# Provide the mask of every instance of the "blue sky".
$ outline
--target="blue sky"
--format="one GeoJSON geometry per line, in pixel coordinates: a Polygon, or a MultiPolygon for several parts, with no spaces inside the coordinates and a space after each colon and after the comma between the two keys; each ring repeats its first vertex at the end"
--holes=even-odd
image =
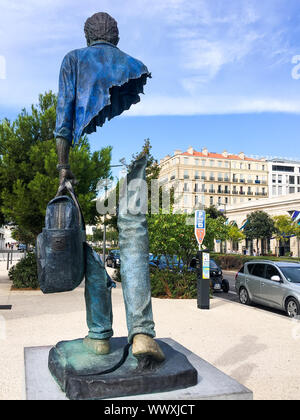
{"type": "Polygon", "coordinates": [[[117,163],[120,157],[129,157],[141,147],[144,138],[151,137],[155,157],[160,158],[178,148],[184,150],[190,145],[198,149],[205,146],[211,151],[227,150],[236,153],[242,150],[249,154],[300,157],[298,134],[300,111],[299,89],[300,81],[292,78],[292,58],[300,54],[300,0],[93,0],[23,0],[1,0],[0,55],[6,59],[6,78],[2,80],[0,71],[0,118],[6,117],[14,118],[21,109],[37,101],[38,94],[50,89],[57,91],[59,67],[63,57],[70,50],[85,46],[83,24],[87,17],[98,11],[106,11],[116,18],[119,23],[121,40],[119,47],[145,63],[153,75],[146,88],[142,101],[123,116],[112,121],[89,138],[95,150],[110,143],[113,147],[113,163],[117,163]]]}

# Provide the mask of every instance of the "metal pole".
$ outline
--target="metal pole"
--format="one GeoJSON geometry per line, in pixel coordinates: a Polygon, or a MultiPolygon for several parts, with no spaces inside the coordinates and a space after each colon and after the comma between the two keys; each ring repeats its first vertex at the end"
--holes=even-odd
{"type": "MultiPolygon", "coordinates": [[[[103,238],[103,262],[105,268],[106,262],[106,223],[105,225],[106,219],[106,215],[104,215],[104,221],[103,238]]],[[[105,201],[107,198],[107,187],[105,187],[105,201]]]]}
{"type": "Polygon", "coordinates": [[[103,239],[103,263],[105,267],[106,261],[106,226],[105,224],[106,218],[104,215],[104,222],[103,239]]]}
{"type": "Polygon", "coordinates": [[[7,270],[9,270],[9,252],[7,252],[7,270]]]}

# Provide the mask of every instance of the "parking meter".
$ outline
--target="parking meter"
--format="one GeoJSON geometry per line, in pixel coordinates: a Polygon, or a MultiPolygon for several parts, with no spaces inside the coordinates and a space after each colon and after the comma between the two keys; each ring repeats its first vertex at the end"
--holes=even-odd
{"type": "Polygon", "coordinates": [[[198,251],[197,256],[197,305],[199,309],[207,310],[210,309],[210,255],[209,251],[198,251]]]}

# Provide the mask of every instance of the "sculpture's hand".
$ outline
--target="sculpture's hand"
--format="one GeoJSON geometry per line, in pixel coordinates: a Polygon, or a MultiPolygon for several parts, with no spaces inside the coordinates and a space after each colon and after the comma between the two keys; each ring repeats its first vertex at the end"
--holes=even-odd
{"type": "Polygon", "coordinates": [[[69,141],[59,136],[56,141],[57,144],[58,162],[57,168],[59,172],[59,182],[60,184],[57,195],[61,195],[66,194],[67,190],[65,186],[68,181],[70,182],[72,186],[76,185],[78,182],[75,177],[70,168],[69,161],[69,152],[70,146],[69,141]]]}
{"type": "Polygon", "coordinates": [[[59,177],[60,185],[61,185],[67,181],[70,181],[73,186],[78,183],[74,175],[70,169],[60,169],[59,172],[59,177]]]}
{"type": "Polygon", "coordinates": [[[67,193],[66,183],[69,182],[70,182],[72,186],[76,185],[78,182],[75,177],[71,170],[67,168],[63,168],[59,169],[59,187],[58,191],[57,196],[63,195],[67,193]]]}

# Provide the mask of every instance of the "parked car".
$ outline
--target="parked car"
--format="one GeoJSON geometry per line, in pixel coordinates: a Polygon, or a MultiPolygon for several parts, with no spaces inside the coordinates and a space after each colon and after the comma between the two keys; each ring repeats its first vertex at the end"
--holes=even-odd
{"type": "Polygon", "coordinates": [[[17,246],[18,251],[24,252],[26,249],[26,245],[24,244],[18,244],[18,248],[17,246]]]}
{"type": "Polygon", "coordinates": [[[120,251],[118,250],[111,250],[108,255],[106,259],[106,265],[109,267],[117,268],[120,267],[120,251]]]}
{"type": "Polygon", "coordinates": [[[184,265],[182,259],[179,259],[176,255],[172,256],[169,256],[161,255],[157,257],[153,257],[153,261],[157,266],[160,270],[182,270],[184,265]]]}
{"type": "Polygon", "coordinates": [[[241,304],[247,305],[255,303],[285,311],[289,317],[294,318],[300,315],[300,263],[290,262],[264,261],[262,260],[258,262],[247,262],[236,275],[235,286],[241,304]]]}

